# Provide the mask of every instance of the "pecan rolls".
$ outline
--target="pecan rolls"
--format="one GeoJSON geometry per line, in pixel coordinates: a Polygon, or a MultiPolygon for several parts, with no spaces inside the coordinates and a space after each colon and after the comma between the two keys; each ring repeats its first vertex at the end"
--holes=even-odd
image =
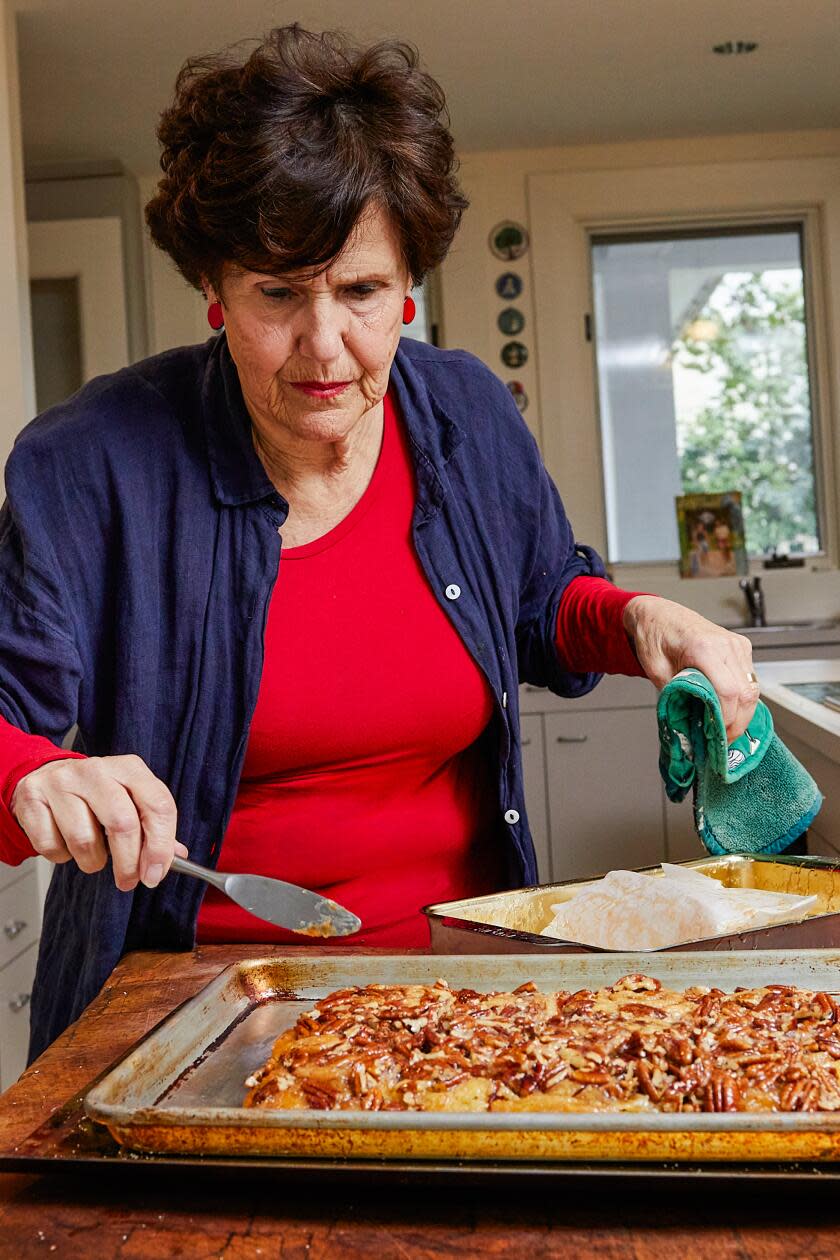
{"type": "Polygon", "coordinates": [[[834,996],[781,985],[726,993],[716,988],[667,989],[650,976],[632,975],[596,991],[542,993],[529,981],[510,993],[478,993],[469,989],[451,990],[442,979],[433,985],[373,985],[339,990],[320,1000],[276,1041],[269,1062],[247,1081],[247,1107],[438,1111],[602,1111],[657,1110],[670,1112],[795,1111],[840,1110],[840,1009],[834,996]]]}

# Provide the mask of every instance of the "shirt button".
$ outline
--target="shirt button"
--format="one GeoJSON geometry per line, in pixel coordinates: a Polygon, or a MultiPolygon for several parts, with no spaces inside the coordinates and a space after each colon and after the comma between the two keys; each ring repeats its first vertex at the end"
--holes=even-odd
{"type": "Polygon", "coordinates": [[[513,808],[504,813],[504,818],[507,823],[511,825],[518,823],[520,816],[519,812],[513,808]]]}
{"type": "Polygon", "coordinates": [[[447,586],[445,590],[445,595],[447,599],[453,601],[458,599],[461,594],[461,589],[458,585],[453,583],[447,586]]]}

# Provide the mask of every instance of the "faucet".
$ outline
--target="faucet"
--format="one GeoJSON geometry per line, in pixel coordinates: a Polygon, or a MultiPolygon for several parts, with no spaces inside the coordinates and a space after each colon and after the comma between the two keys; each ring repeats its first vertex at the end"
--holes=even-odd
{"type": "Polygon", "coordinates": [[[761,585],[761,580],[759,576],[740,578],[739,586],[744,594],[750,618],[750,626],[766,627],[765,597],[761,585]]]}

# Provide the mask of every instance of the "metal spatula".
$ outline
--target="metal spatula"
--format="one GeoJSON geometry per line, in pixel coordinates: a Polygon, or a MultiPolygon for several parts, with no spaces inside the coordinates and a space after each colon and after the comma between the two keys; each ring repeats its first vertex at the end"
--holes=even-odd
{"type": "Polygon", "coordinates": [[[218,872],[182,858],[174,857],[170,870],[199,878],[216,888],[250,913],[267,922],[310,937],[346,936],[358,932],[362,922],[356,915],[321,895],[278,879],[250,874],[237,874],[218,872]]]}

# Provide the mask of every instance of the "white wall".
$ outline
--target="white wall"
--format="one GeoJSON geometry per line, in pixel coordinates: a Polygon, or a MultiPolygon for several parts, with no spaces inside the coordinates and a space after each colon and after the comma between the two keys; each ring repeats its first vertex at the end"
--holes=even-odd
{"type": "MultiPolygon", "coordinates": [[[[168,258],[152,244],[148,231],[144,231],[144,261],[147,291],[148,340],[151,355],[176,346],[201,342],[211,335],[206,318],[206,305],[202,296],[184,281],[168,258]]],[[[138,176],[141,212],[156,190],[157,176],[152,173],[138,176]]]]}
{"type": "Polygon", "coordinates": [[[4,295],[0,307],[0,379],[3,391],[3,406],[0,412],[0,468],[4,465],[16,435],[34,413],[34,377],[31,343],[31,326],[23,184],[16,32],[13,9],[4,3],[0,12],[0,291],[4,295]]]}

